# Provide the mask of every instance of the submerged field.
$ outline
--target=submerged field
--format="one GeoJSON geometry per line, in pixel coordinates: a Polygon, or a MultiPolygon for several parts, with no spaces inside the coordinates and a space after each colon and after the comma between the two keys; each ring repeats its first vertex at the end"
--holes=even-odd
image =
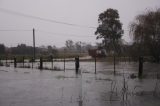
{"type": "MultiPolygon", "coordinates": [[[[65,71],[63,71],[64,66],[64,62],[54,62],[54,67],[56,67],[54,71],[48,70],[40,70],[35,68],[40,64],[35,64],[33,69],[29,68],[15,68],[11,65],[11,67],[7,67],[3,66],[0,67],[0,106],[154,106],[160,106],[160,80],[159,82],[160,74],[160,65],[151,63],[144,63],[144,70],[142,79],[137,79],[138,67],[138,63],[133,62],[127,63],[129,62],[120,62],[116,64],[116,73],[114,76],[113,69],[113,63],[107,62],[97,62],[97,74],[94,74],[95,68],[95,62],[80,62],[80,72],[77,74],[75,74],[75,62],[66,62],[65,67],[65,71]]],[[[44,67],[51,68],[51,63],[44,63],[44,67]]],[[[25,64],[26,66],[31,64],[25,64]]]]}

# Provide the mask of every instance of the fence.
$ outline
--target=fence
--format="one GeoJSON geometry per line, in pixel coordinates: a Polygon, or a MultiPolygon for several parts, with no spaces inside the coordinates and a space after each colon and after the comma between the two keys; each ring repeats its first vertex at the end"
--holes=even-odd
{"type": "MultiPolygon", "coordinates": [[[[87,58],[89,59],[81,58],[77,61],[80,62],[80,69],[83,70],[83,73],[89,73],[89,72],[97,74],[97,70],[99,72],[103,72],[103,70],[107,70],[111,72],[115,75],[117,71],[123,71],[128,70],[132,71],[133,70],[138,70],[138,77],[141,78],[143,74],[143,57],[140,57],[138,63],[136,62],[131,61],[131,58],[127,57],[114,57],[98,58],[94,57],[96,58],[87,58]],[[132,64],[132,67],[126,67],[130,65],[132,64]]],[[[30,59],[26,59],[23,56],[21,60],[17,60],[17,58],[14,58],[10,59],[6,58],[5,60],[0,60],[0,65],[3,66],[18,68],[32,68],[43,70],[61,71],[71,70],[75,70],[76,68],[75,63],[75,59],[73,58],[58,58],[58,59],[51,57],[49,59],[45,59],[41,57],[39,59],[35,59],[35,61],[33,58],[29,60],[30,59]]]]}

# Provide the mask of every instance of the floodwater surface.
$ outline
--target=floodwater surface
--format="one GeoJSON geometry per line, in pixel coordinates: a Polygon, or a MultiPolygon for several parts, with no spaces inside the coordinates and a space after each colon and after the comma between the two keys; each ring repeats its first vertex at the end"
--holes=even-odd
{"type": "MultiPolygon", "coordinates": [[[[143,79],[137,79],[138,67],[138,63],[130,62],[132,63],[124,62],[120,62],[116,64],[116,72],[114,76],[113,63],[105,62],[97,62],[96,67],[97,74],[95,74],[95,62],[80,62],[80,72],[77,74],[75,74],[75,62],[65,62],[65,72],[64,69],[64,62],[54,62],[54,66],[55,70],[54,71],[50,70],[41,70],[37,69],[39,64],[34,62],[34,68],[14,68],[12,64],[10,67],[0,66],[0,106],[154,106],[160,106],[160,90],[159,73],[160,65],[158,64],[145,63],[144,66],[143,79]]],[[[50,69],[52,65],[47,61],[43,66],[50,69]]],[[[25,65],[30,65],[32,64],[25,63],[25,65]]]]}

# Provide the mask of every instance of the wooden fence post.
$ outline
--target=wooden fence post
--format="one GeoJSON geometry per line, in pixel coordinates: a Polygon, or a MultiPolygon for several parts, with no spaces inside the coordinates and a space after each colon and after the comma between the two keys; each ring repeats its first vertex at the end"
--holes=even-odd
{"type": "Polygon", "coordinates": [[[95,75],[97,73],[96,70],[96,56],[95,59],[95,75]]]}
{"type": "Polygon", "coordinates": [[[32,70],[33,68],[33,60],[34,62],[33,56],[31,60],[32,64],[32,70]]]}
{"type": "Polygon", "coordinates": [[[65,70],[65,57],[64,59],[64,72],[65,70]]]}
{"type": "Polygon", "coordinates": [[[113,58],[114,58],[114,76],[116,72],[115,67],[116,63],[115,62],[115,54],[113,58]]]}
{"type": "Polygon", "coordinates": [[[40,57],[40,69],[43,69],[43,59],[44,58],[40,57]]]}
{"type": "Polygon", "coordinates": [[[51,56],[51,65],[53,71],[53,56],[51,56]]]}
{"type": "Polygon", "coordinates": [[[75,57],[75,67],[76,71],[75,69],[76,73],[77,75],[78,73],[80,64],[79,66],[79,57],[75,57]]]}
{"type": "Polygon", "coordinates": [[[143,57],[139,57],[139,68],[138,77],[141,78],[142,78],[143,70],[143,57]]]}
{"type": "Polygon", "coordinates": [[[18,67],[17,66],[17,61],[15,57],[14,59],[14,68],[18,67]]]}
{"type": "Polygon", "coordinates": [[[22,59],[23,65],[23,69],[24,67],[24,58],[25,60],[24,55],[22,59]]]}
{"type": "Polygon", "coordinates": [[[5,58],[6,60],[6,67],[8,64],[7,57],[5,58]]]}

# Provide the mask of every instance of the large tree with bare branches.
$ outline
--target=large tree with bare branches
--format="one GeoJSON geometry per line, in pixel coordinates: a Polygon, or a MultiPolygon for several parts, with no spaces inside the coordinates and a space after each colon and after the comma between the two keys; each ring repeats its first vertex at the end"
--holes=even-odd
{"type": "Polygon", "coordinates": [[[152,11],[150,10],[145,13],[138,15],[134,21],[134,23],[133,21],[130,27],[130,33],[132,36],[135,44],[139,45],[139,49],[140,51],[139,55],[149,55],[153,56],[154,60],[157,62],[159,62],[160,60],[159,55],[160,57],[160,9],[156,9],[158,10],[152,11]]]}

